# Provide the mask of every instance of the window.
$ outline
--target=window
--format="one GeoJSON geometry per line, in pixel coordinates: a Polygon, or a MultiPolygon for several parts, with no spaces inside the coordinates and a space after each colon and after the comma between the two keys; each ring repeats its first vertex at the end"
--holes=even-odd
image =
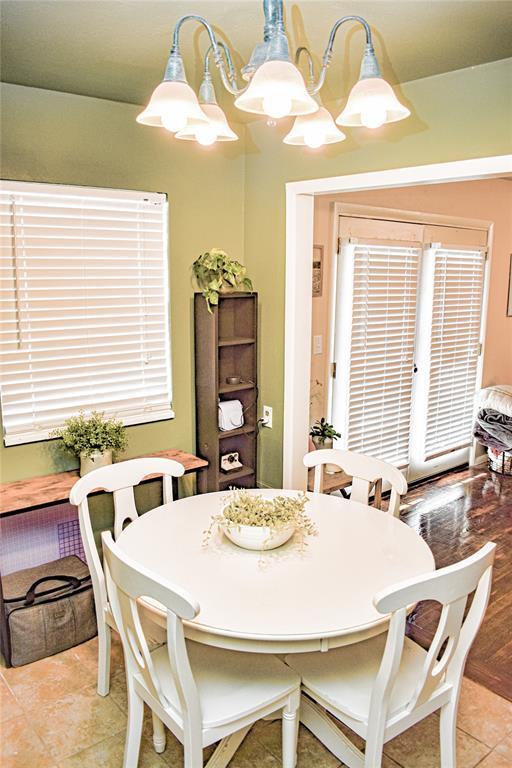
{"type": "Polygon", "coordinates": [[[1,298],[2,325],[0,355],[1,405],[5,445],[11,445],[47,439],[49,432],[81,409],[103,411],[130,425],[172,418],[168,295],[167,236],[167,204],[165,195],[139,192],[3,181],[0,188],[1,298]]]}

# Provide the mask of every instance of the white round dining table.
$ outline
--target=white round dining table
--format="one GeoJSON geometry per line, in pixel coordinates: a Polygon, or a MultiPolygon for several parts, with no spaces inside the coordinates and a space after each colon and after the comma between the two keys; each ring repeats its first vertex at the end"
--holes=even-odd
{"type": "MultiPolygon", "coordinates": [[[[229,491],[198,495],[174,501],[145,513],[127,527],[118,538],[118,545],[126,554],[161,578],[186,590],[200,604],[200,612],[194,620],[184,624],[187,638],[206,644],[244,651],[284,653],[324,650],[364,640],[387,629],[388,618],[378,613],[373,604],[374,594],[400,581],[434,570],[435,564],[431,550],[417,533],[400,520],[380,510],[342,498],[309,492],[306,513],[316,525],[317,535],[306,536],[302,547],[298,533],[278,549],[262,552],[240,549],[216,529],[206,545],[204,533],[210,525],[211,516],[219,514],[229,491]]],[[[259,489],[251,492],[269,499],[280,495],[297,495],[296,491],[259,489]]]]}

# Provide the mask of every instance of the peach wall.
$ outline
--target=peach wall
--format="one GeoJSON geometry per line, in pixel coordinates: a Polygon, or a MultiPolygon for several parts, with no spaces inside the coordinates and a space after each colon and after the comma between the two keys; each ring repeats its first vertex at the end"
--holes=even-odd
{"type": "Polygon", "coordinates": [[[315,244],[324,244],[324,282],[322,298],[313,299],[313,334],[321,334],[324,338],[324,354],[312,356],[312,394],[318,393],[312,400],[311,417],[316,419],[325,409],[324,396],[328,373],[329,357],[326,346],[329,328],[328,315],[328,288],[331,278],[329,250],[332,246],[332,222],[331,203],[340,202],[446,215],[464,218],[486,220],[494,223],[494,235],[492,251],[484,358],[483,386],[501,383],[512,383],[512,317],[506,317],[510,260],[512,249],[512,179],[489,180],[378,190],[318,197],[315,201],[315,221],[314,238],[315,244]]]}

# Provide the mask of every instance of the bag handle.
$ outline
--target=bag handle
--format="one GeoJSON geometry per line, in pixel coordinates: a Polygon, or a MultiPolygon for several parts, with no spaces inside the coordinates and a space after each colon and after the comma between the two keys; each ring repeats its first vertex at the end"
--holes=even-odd
{"type": "Polygon", "coordinates": [[[81,580],[75,576],[61,575],[55,575],[53,576],[45,576],[38,579],[34,582],[28,590],[25,597],[25,605],[30,607],[34,603],[36,596],[47,595],[62,590],[66,585],[72,589],[76,589],[81,586],[81,580]],[[64,582],[64,586],[55,587],[51,589],[42,592],[36,595],[36,590],[38,586],[47,581],[60,581],[64,582]]]}

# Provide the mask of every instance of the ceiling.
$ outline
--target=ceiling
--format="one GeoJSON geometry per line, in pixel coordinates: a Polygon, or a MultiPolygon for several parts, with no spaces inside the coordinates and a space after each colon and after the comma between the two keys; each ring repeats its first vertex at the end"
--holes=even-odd
{"type": "MultiPolygon", "coordinates": [[[[188,0],[2,0],[2,81],[137,104],[145,104],[155,86],[162,78],[174,23],[182,14],[194,12],[205,16],[213,25],[219,37],[230,45],[238,69],[246,62],[255,43],[262,39],[263,17],[260,0],[188,0]]],[[[373,28],[375,45],[385,77],[393,83],[403,82],[512,56],[512,2],[508,0],[382,0],[366,1],[301,0],[285,3],[286,22],[292,49],[306,43],[314,53],[317,64],[321,57],[333,22],[342,15],[356,13],[365,17],[373,28]]],[[[327,103],[341,99],[357,77],[365,34],[358,25],[348,25],[339,30],[335,45],[335,54],[322,95],[327,103]]],[[[198,87],[202,69],[201,58],[208,45],[206,31],[196,24],[188,23],[182,29],[182,49],[189,81],[198,87]]],[[[221,104],[240,119],[241,113],[232,107],[232,101],[219,84],[217,91],[221,104]]]]}

